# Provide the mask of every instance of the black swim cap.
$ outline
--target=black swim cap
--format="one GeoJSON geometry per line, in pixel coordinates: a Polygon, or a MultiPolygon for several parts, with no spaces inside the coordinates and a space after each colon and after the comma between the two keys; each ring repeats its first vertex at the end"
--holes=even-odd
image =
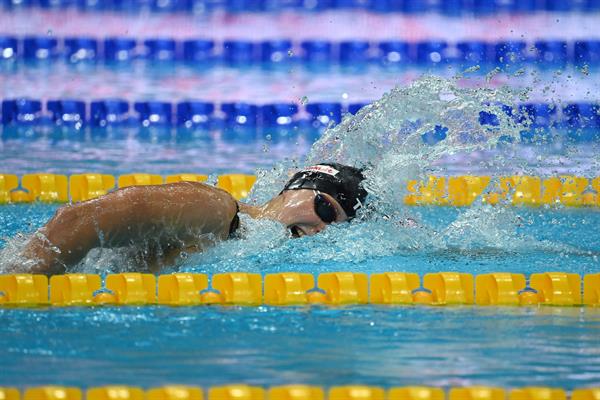
{"type": "Polygon", "coordinates": [[[311,189],[326,193],[333,197],[341,206],[349,218],[353,218],[356,214],[356,210],[362,206],[367,194],[366,190],[362,187],[361,183],[365,178],[360,169],[336,163],[323,163],[305,168],[294,175],[285,186],[282,192],[286,190],[311,189]]]}

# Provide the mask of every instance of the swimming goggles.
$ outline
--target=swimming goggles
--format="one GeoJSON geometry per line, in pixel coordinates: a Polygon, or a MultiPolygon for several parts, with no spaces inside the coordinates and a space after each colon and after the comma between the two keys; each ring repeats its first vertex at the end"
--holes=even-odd
{"type": "Polygon", "coordinates": [[[330,199],[317,191],[314,200],[314,207],[316,215],[321,219],[324,223],[329,224],[337,220],[337,213],[335,207],[332,203],[330,199]]]}

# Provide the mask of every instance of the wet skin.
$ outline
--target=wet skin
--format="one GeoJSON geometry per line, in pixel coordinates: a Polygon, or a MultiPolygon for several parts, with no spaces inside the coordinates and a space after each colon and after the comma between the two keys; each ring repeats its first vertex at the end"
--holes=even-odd
{"type": "Polygon", "coordinates": [[[326,198],[335,210],[336,218],[335,223],[343,222],[349,219],[343,209],[335,199],[328,194],[309,189],[300,189],[298,190],[289,190],[284,192],[267,203],[260,211],[258,218],[264,218],[276,220],[284,224],[291,231],[293,236],[313,235],[325,229],[328,224],[322,221],[315,211],[314,200],[317,193],[319,193],[326,198]]]}
{"type": "MultiPolygon", "coordinates": [[[[254,218],[263,218],[279,221],[288,228],[294,237],[317,234],[327,226],[315,212],[315,201],[316,191],[307,189],[285,191],[262,206],[255,206],[239,203],[229,194],[215,187],[195,182],[179,182],[165,185],[131,187],[120,189],[96,199],[61,207],[51,219],[32,236],[21,254],[22,264],[10,267],[16,272],[40,273],[50,275],[63,273],[70,267],[81,261],[92,248],[99,247],[109,248],[129,246],[144,247],[145,268],[157,272],[162,266],[171,265],[182,251],[197,252],[228,238],[230,225],[238,207],[240,211],[254,218]]],[[[343,209],[331,196],[321,193],[335,210],[336,222],[342,222],[348,219],[343,209]]]]}

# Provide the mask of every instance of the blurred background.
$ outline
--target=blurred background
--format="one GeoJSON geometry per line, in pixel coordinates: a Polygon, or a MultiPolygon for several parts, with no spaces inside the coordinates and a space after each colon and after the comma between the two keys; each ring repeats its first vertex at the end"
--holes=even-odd
{"type": "MultiPolygon", "coordinates": [[[[242,219],[241,237],[197,255],[182,252],[179,272],[364,272],[407,271],[421,274],[440,271],[533,273],[557,270],[584,275],[600,271],[600,213],[584,206],[600,206],[600,77],[600,0],[0,0],[0,190],[8,187],[0,201],[30,201],[34,195],[12,190],[19,184],[41,199],[68,201],[66,176],[25,174],[44,173],[70,175],[71,201],[89,198],[111,188],[120,174],[119,186],[137,183],[130,173],[153,173],[161,176],[138,175],[150,184],[172,174],[207,174],[209,183],[241,187],[238,198],[246,195],[256,176],[219,179],[230,173],[259,175],[248,201],[264,201],[279,192],[290,168],[300,163],[333,159],[372,167],[368,175],[374,205],[361,224],[335,224],[320,234],[292,241],[280,224],[242,219]],[[404,207],[404,203],[457,205],[451,198],[473,207],[404,207]],[[519,207],[487,207],[508,194],[508,184],[515,190],[506,201],[519,207]],[[87,187],[79,173],[111,174],[90,176],[87,187]],[[360,113],[362,107],[385,96],[384,100],[360,113]],[[359,111],[360,123],[345,119],[359,111]],[[450,92],[457,101],[441,99],[450,92]]],[[[39,384],[97,385],[116,384],[150,386],[177,383],[208,386],[236,382],[263,385],[306,383],[331,386],[344,384],[462,386],[559,386],[568,390],[600,383],[599,308],[570,307],[361,307],[298,309],[252,307],[168,308],[161,307],[20,309],[0,307],[1,384],[24,387],[39,384]]],[[[0,269],[18,256],[27,234],[46,222],[58,204],[33,204],[0,207],[0,269]]],[[[73,271],[99,274],[137,270],[140,248],[94,249],[73,271]]],[[[572,275],[562,275],[555,293],[574,294],[572,275]]]]}
{"type": "MultiPolygon", "coordinates": [[[[286,158],[301,159],[326,127],[340,122],[345,113],[354,113],[396,86],[406,86],[422,75],[439,75],[465,87],[499,87],[505,85],[528,91],[514,113],[528,116],[534,130],[522,133],[523,142],[532,143],[546,129],[556,129],[551,142],[589,145],[598,142],[600,125],[598,67],[600,63],[600,1],[593,0],[2,0],[0,7],[0,68],[1,130],[0,153],[5,171],[18,174],[41,171],[64,173],[94,171],[111,173],[131,171],[142,163],[149,172],[251,172],[286,158]]],[[[434,135],[423,140],[438,141],[434,135]]]]}

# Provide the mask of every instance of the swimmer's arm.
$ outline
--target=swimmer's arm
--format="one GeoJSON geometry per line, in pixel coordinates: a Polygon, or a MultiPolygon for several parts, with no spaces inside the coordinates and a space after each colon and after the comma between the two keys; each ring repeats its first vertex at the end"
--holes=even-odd
{"type": "Polygon", "coordinates": [[[120,189],[97,199],[62,207],[56,213],[52,219],[34,235],[22,254],[28,259],[34,261],[34,265],[29,268],[31,273],[55,274],[64,272],[66,267],[76,264],[94,247],[119,247],[142,242],[147,239],[155,240],[170,234],[176,238],[179,232],[192,231],[197,234],[214,234],[217,239],[224,239],[228,236],[230,223],[237,211],[237,203],[228,193],[210,186],[193,182],[179,182],[179,183],[155,186],[139,186],[120,189]]]}

